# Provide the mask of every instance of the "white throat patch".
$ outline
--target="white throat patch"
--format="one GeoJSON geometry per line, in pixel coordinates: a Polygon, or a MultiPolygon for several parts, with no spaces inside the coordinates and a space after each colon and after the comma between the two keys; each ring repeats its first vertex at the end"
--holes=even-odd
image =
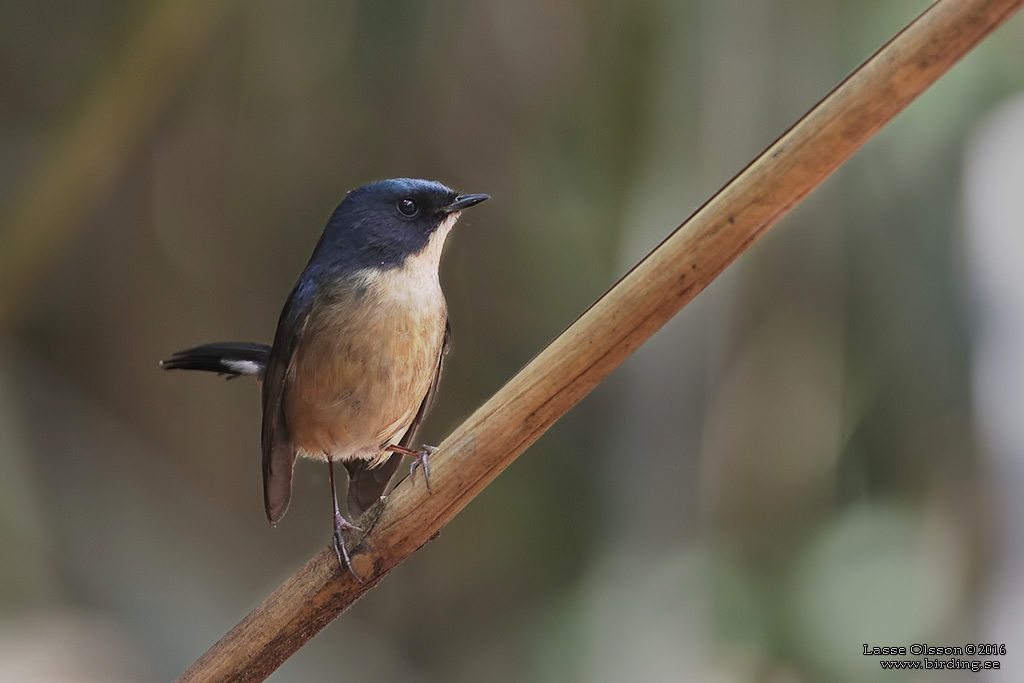
{"type": "Polygon", "coordinates": [[[439,280],[439,264],[447,236],[458,219],[460,212],[456,212],[446,217],[432,234],[427,245],[418,253],[408,256],[402,265],[395,269],[383,270],[369,269],[362,272],[362,277],[376,294],[387,292],[390,298],[418,301],[425,305],[425,309],[429,310],[436,301],[443,303],[439,280]]]}
{"type": "Polygon", "coordinates": [[[435,272],[437,271],[442,252],[448,235],[460,216],[460,212],[449,214],[432,234],[426,247],[419,253],[409,257],[404,267],[408,269],[416,267],[432,267],[435,272]],[[418,262],[414,265],[413,261],[418,262]]]}

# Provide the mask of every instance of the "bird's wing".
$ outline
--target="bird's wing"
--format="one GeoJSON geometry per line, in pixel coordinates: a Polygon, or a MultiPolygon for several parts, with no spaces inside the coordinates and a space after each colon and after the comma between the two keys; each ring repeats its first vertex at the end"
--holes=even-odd
{"type": "Polygon", "coordinates": [[[270,357],[266,367],[262,393],[263,412],[262,431],[262,463],[265,509],[268,520],[274,525],[285,514],[290,501],[293,469],[296,453],[283,412],[285,383],[294,352],[309,319],[314,299],[315,289],[311,282],[301,278],[289,296],[279,321],[270,357]]]}
{"type": "MultiPolygon", "coordinates": [[[[402,454],[393,453],[384,463],[376,467],[372,467],[372,461],[357,459],[344,462],[349,475],[347,502],[348,509],[353,516],[357,517],[381,497],[402,460],[402,454]]],[[[415,436],[415,432],[431,406],[435,397],[441,375],[445,358],[449,350],[451,333],[450,322],[446,319],[443,340],[432,382],[416,414],[399,445],[410,449],[415,436]]]]}

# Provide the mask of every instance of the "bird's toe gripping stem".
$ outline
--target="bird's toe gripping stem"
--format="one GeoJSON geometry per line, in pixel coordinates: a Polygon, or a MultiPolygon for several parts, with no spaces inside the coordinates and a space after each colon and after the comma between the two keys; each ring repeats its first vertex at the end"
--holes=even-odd
{"type": "Polygon", "coordinates": [[[434,446],[423,444],[418,451],[403,446],[395,445],[388,446],[387,450],[404,455],[410,456],[414,459],[410,467],[410,477],[414,476],[417,469],[422,467],[428,492],[432,494],[432,490],[430,482],[430,472],[429,457],[436,453],[438,448],[434,446]]]}
{"type": "Polygon", "coordinates": [[[410,466],[410,477],[414,476],[417,469],[422,467],[425,481],[428,493],[432,494],[430,482],[430,472],[429,457],[438,451],[437,447],[424,444],[419,451],[412,455],[414,459],[410,466]]]}

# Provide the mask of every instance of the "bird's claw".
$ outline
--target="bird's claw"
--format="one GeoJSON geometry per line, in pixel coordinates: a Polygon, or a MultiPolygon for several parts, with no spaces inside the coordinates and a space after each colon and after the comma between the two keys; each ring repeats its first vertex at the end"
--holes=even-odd
{"type": "Polygon", "coordinates": [[[362,529],[352,524],[346,520],[339,514],[335,514],[334,523],[334,529],[332,539],[332,546],[340,566],[344,569],[347,569],[360,583],[364,583],[362,579],[355,571],[351,562],[344,536],[344,529],[352,529],[358,531],[362,531],[362,529]]]}
{"type": "Polygon", "coordinates": [[[433,494],[430,482],[430,472],[429,457],[436,453],[439,448],[424,444],[418,452],[413,457],[413,461],[410,466],[410,478],[412,478],[418,468],[422,467],[426,486],[429,494],[433,494]]]}

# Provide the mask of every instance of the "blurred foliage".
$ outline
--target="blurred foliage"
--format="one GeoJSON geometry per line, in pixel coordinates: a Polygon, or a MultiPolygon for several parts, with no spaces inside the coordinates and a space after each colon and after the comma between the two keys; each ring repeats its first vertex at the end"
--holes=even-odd
{"type": "MultiPolygon", "coordinates": [[[[437,406],[420,436],[435,443],[625,271],[853,68],[929,3],[852,0],[592,0],[188,3],[46,2],[0,4],[0,260],[4,273],[0,357],[0,677],[6,680],[165,680],[178,673],[330,537],[326,480],[319,468],[299,463],[293,509],[277,530],[267,527],[260,506],[258,399],[251,384],[160,373],[155,362],[177,348],[218,339],[270,340],[281,305],[330,212],[347,189],[384,176],[428,177],[495,198],[459,224],[442,264],[455,338],[437,406]]],[[[861,643],[968,642],[989,572],[991,516],[970,391],[973,334],[959,228],[960,162],[968,132],[989,110],[1024,87],[1024,24],[1017,17],[924,95],[485,491],[445,532],[284,666],[274,680],[617,681],[881,681],[878,664],[860,655],[861,643]]]]}

